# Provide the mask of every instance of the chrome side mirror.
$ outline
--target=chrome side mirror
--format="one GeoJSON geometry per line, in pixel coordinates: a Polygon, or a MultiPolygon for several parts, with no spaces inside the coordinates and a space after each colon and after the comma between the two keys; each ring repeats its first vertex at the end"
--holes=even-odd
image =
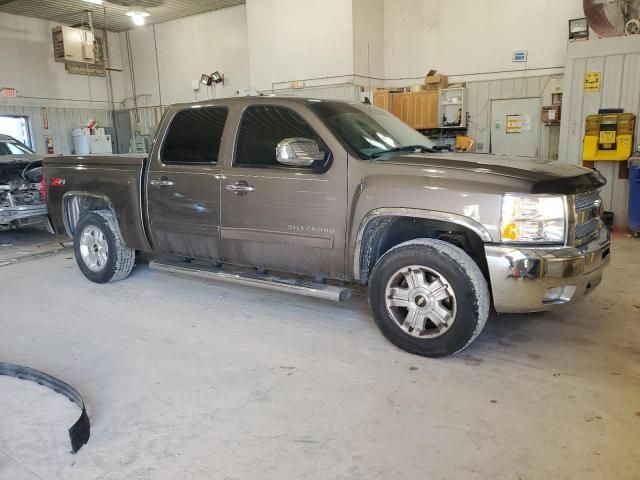
{"type": "Polygon", "coordinates": [[[276,158],[278,162],[287,165],[301,167],[306,167],[310,166],[316,161],[320,161],[324,159],[325,153],[321,151],[317,142],[313,140],[304,138],[287,138],[278,143],[276,150],[276,158]]]}

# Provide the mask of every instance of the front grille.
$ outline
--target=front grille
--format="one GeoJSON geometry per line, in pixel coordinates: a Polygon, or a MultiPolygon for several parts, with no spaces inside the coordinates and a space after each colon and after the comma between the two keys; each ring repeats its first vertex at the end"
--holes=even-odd
{"type": "Polygon", "coordinates": [[[575,203],[575,207],[576,211],[580,211],[588,208],[592,208],[594,204],[599,203],[601,198],[597,192],[587,193],[588,194],[580,195],[576,196],[575,203]]]}
{"type": "Polygon", "coordinates": [[[592,191],[579,194],[574,197],[574,205],[575,223],[573,235],[575,245],[581,245],[587,243],[598,235],[599,220],[601,213],[601,209],[602,201],[597,191],[592,191]]]}
{"type": "Polygon", "coordinates": [[[597,231],[598,223],[598,218],[591,220],[587,223],[576,225],[575,234],[575,240],[580,241],[586,237],[591,237],[597,231]]]}

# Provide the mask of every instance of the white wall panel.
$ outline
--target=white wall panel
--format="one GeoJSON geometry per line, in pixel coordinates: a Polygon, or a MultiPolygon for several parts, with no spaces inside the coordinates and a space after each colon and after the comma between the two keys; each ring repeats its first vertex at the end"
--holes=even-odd
{"type": "MultiPolygon", "coordinates": [[[[563,106],[563,121],[560,142],[561,159],[570,163],[581,164],[585,122],[586,116],[597,113],[599,108],[622,108],[626,111],[638,115],[640,108],[640,43],[634,37],[619,37],[607,39],[597,39],[569,45],[563,106]],[[602,72],[601,91],[592,93],[583,91],[584,72],[597,71],[602,72]]],[[[619,178],[619,162],[597,162],[596,167],[607,179],[608,183],[603,189],[602,193],[605,209],[614,212],[615,225],[626,225],[628,194],[628,180],[619,178]]],[[[639,141],[640,127],[636,119],[636,145],[639,141]]]]}
{"type": "MultiPolygon", "coordinates": [[[[0,98],[0,106],[21,105],[29,107],[47,106],[81,108],[108,108],[108,86],[106,77],[89,77],[81,75],[73,75],[66,72],[64,63],[55,63],[51,31],[58,23],[22,16],[0,13],[0,85],[18,89],[18,98],[0,98]]],[[[111,54],[111,67],[120,68],[120,56],[116,34],[109,34],[109,43],[111,54]]],[[[122,73],[113,71],[112,76],[115,82],[114,95],[122,93],[122,73]]]]}
{"type": "MultiPolygon", "coordinates": [[[[264,91],[287,86],[277,83],[318,77],[349,76],[354,74],[352,2],[347,0],[246,0],[248,39],[248,49],[251,83],[256,90],[264,91]]],[[[326,83],[335,83],[334,79],[326,83]]]]}
{"type": "MultiPolygon", "coordinates": [[[[491,100],[536,97],[541,98],[541,105],[551,104],[551,75],[533,77],[471,82],[467,82],[467,97],[468,101],[467,108],[470,117],[469,122],[468,134],[476,140],[476,152],[481,153],[490,153],[491,100]]],[[[538,151],[541,157],[546,157],[550,155],[557,155],[558,132],[551,132],[558,127],[546,127],[541,128],[538,151]]]]}
{"type": "Polygon", "coordinates": [[[534,70],[563,66],[565,62],[568,19],[583,17],[583,0],[384,0],[384,31],[385,69],[387,78],[420,78],[432,67],[452,76],[455,81],[478,80],[472,76],[485,72],[513,72],[513,76],[524,77],[532,72],[536,75],[556,73],[534,70]],[[528,61],[526,65],[512,62],[512,52],[516,49],[528,50],[528,61]],[[472,74],[468,77],[457,77],[463,74],[472,74]]]}

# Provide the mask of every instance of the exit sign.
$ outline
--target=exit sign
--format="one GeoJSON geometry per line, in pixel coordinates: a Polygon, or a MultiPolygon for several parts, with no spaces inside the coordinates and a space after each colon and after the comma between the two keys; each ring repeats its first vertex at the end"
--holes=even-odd
{"type": "Polygon", "coordinates": [[[512,56],[512,60],[514,63],[527,62],[527,52],[528,51],[524,50],[517,51],[514,51],[512,56]]]}
{"type": "Polygon", "coordinates": [[[7,87],[3,87],[1,90],[2,92],[2,96],[5,97],[17,97],[17,90],[14,88],[7,87]]]}

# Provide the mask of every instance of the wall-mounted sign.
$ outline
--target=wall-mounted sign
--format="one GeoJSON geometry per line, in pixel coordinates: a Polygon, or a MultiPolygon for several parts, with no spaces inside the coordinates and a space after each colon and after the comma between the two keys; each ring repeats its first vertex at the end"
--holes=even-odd
{"type": "Polygon", "coordinates": [[[3,87],[1,90],[3,98],[4,97],[17,97],[17,90],[14,88],[7,87],[3,87]]]}
{"type": "Polygon", "coordinates": [[[601,72],[597,71],[589,72],[585,73],[584,80],[584,92],[600,92],[601,86],[601,72]]]}
{"type": "Polygon", "coordinates": [[[523,129],[523,116],[519,114],[515,115],[506,115],[506,133],[508,134],[517,133],[521,133],[523,129]]]}
{"type": "Polygon", "coordinates": [[[516,63],[527,62],[527,57],[528,55],[526,50],[517,50],[513,52],[512,61],[512,62],[516,63]]]}

